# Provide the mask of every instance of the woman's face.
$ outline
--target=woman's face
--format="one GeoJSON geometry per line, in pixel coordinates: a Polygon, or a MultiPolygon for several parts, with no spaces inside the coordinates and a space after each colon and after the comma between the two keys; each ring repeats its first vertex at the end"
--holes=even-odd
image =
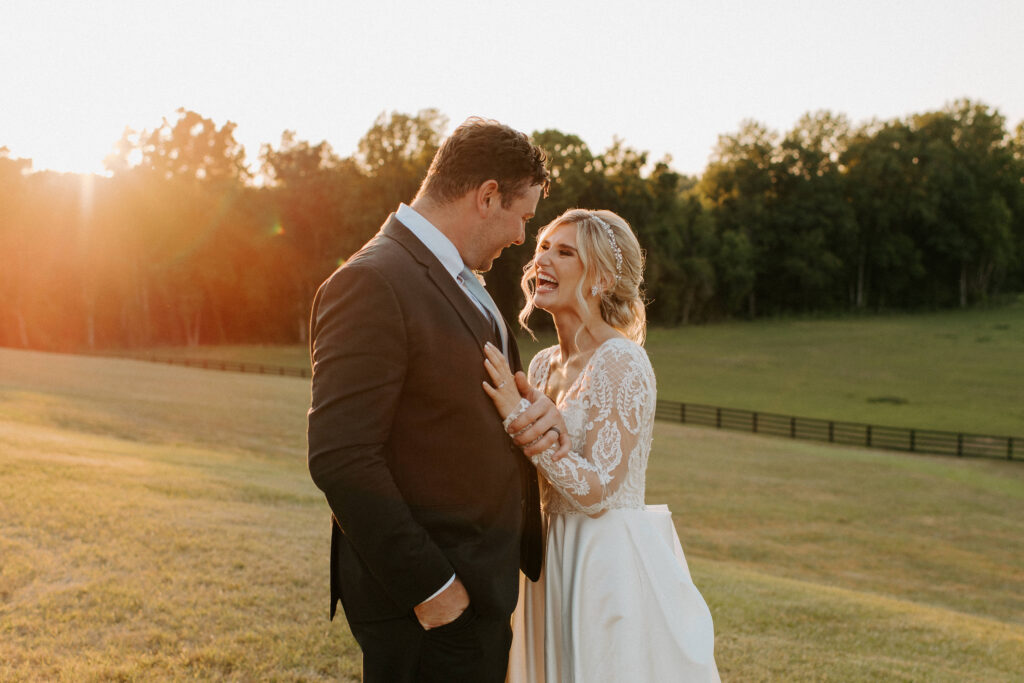
{"type": "Polygon", "coordinates": [[[534,297],[534,306],[553,314],[560,310],[578,308],[579,304],[576,298],[576,288],[583,275],[583,265],[578,252],[576,241],[576,223],[565,223],[543,234],[538,244],[534,259],[536,286],[534,297]]]}

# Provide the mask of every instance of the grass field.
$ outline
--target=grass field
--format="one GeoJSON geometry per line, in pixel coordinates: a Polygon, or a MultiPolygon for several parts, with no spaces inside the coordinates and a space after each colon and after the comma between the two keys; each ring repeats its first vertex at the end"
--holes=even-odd
{"type": "MultiPolygon", "coordinates": [[[[309,381],[197,370],[124,360],[75,357],[0,350],[0,680],[357,680],[358,652],[343,622],[326,622],[328,510],[305,469],[304,431],[309,381]]],[[[1024,464],[903,455],[657,424],[647,500],[670,503],[695,579],[713,611],[718,663],[725,681],[1019,681],[1024,648],[1024,464]]]]}
{"type": "MultiPolygon", "coordinates": [[[[647,348],[657,374],[660,398],[769,412],[876,424],[1024,437],[1024,302],[997,308],[922,314],[805,320],[790,319],[727,323],[650,331],[647,348]]],[[[303,346],[235,347],[157,349],[163,355],[231,359],[308,368],[308,350],[303,346]]],[[[555,342],[552,335],[542,335],[538,342],[521,339],[523,357],[526,362],[541,348],[555,342]]]]}

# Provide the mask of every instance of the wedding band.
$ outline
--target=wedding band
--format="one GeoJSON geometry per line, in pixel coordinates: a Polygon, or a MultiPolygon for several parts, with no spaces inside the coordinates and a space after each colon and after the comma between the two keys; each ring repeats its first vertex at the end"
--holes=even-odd
{"type": "Polygon", "coordinates": [[[560,439],[561,433],[557,426],[552,426],[546,431],[555,431],[560,439]]]}
{"type": "Polygon", "coordinates": [[[503,381],[495,387],[497,388],[495,389],[501,389],[506,383],[507,382],[503,381]]]}

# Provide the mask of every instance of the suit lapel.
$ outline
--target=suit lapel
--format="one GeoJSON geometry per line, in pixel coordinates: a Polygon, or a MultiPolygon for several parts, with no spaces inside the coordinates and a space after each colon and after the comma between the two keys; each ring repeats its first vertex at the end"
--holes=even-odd
{"type": "Polygon", "coordinates": [[[500,347],[500,341],[496,340],[490,320],[480,311],[431,251],[405,226],[392,214],[385,223],[381,231],[383,235],[397,242],[406,249],[415,260],[423,266],[428,277],[456,311],[469,331],[475,336],[481,347],[488,340],[500,347]]]}
{"type": "MultiPolygon", "coordinates": [[[[523,369],[522,363],[520,357],[518,346],[515,335],[512,332],[512,328],[506,324],[508,331],[510,365],[513,373],[523,369]]],[[[505,324],[503,320],[501,324],[505,324]]]]}

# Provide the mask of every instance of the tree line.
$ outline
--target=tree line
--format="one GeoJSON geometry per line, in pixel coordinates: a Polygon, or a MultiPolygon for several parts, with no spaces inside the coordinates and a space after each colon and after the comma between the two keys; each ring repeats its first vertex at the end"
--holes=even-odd
{"type": "MultiPolygon", "coordinates": [[[[755,121],[744,121],[736,132],[721,136],[701,177],[687,176],[618,140],[598,154],[576,135],[550,129],[533,133],[533,140],[548,152],[553,183],[528,231],[526,244],[508,249],[487,277],[490,291],[511,320],[521,304],[519,280],[538,228],[569,207],[611,208],[632,223],[647,254],[646,284],[651,322],[664,325],[792,313],[922,309],[982,304],[1024,289],[1024,122],[1011,133],[1002,114],[984,104],[961,99],[937,111],[853,126],[844,115],[823,111],[805,115],[783,135],[755,121]]],[[[221,125],[184,108],[152,130],[127,131],[105,162],[109,176],[32,172],[31,163],[0,148],[0,345],[57,350],[83,350],[214,343],[289,343],[305,340],[310,302],[319,283],[375,233],[390,211],[413,197],[449,122],[437,109],[380,115],[349,157],[339,156],[327,142],[311,143],[286,130],[277,145],[263,144],[251,169],[230,122],[221,125]]]]}

